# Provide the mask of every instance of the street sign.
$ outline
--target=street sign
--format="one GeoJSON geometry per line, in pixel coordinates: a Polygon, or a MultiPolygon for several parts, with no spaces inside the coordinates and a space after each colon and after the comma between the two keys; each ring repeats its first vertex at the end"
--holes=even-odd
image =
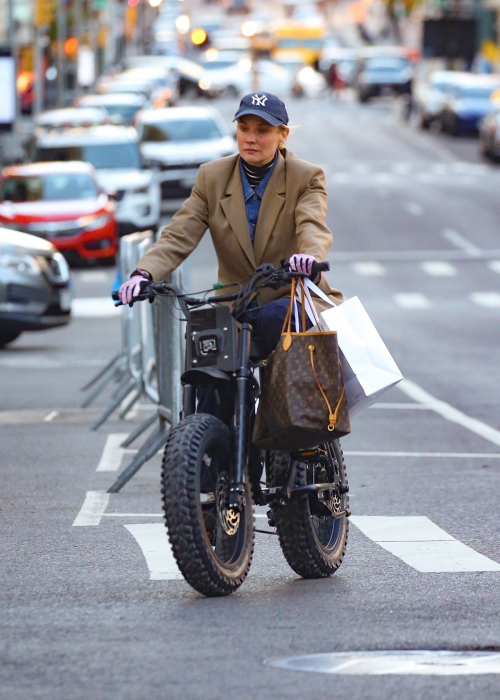
{"type": "Polygon", "coordinates": [[[10,49],[0,47],[0,93],[3,97],[0,101],[0,131],[11,131],[14,124],[16,112],[16,82],[15,59],[11,54],[10,49]]]}

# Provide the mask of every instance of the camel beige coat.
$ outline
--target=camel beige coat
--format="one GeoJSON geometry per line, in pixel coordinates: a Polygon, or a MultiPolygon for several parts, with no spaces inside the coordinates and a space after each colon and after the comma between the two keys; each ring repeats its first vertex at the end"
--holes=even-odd
{"type": "MultiPolygon", "coordinates": [[[[253,246],[251,240],[246,215],[238,156],[231,156],[207,163],[200,167],[192,193],[168,225],[163,228],[159,239],[140,260],[137,267],[150,273],[155,281],[163,280],[186,259],[196,247],[205,233],[209,229],[218,260],[218,281],[224,285],[243,282],[243,286],[259,264],[270,263],[278,267],[281,261],[296,253],[308,253],[323,262],[332,242],[332,235],[325,222],[327,203],[324,173],[320,168],[299,158],[290,151],[281,150],[262,199],[253,246]]],[[[289,293],[289,286],[278,290],[264,289],[259,293],[258,301],[261,305],[289,293]]],[[[342,295],[338,290],[330,288],[323,274],[319,286],[324,293],[332,296],[337,303],[342,302],[342,295]]],[[[320,311],[327,307],[327,303],[315,298],[315,304],[320,311]]],[[[228,288],[219,293],[230,293],[237,290],[228,288]]]]}

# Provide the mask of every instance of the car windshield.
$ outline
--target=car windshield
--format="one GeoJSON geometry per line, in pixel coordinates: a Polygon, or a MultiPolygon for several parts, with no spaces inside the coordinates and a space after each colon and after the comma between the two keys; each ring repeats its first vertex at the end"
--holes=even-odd
{"type": "Polygon", "coordinates": [[[498,85],[497,87],[492,86],[482,87],[473,86],[469,87],[463,87],[458,90],[458,98],[475,99],[481,99],[485,100],[489,99],[491,95],[494,90],[498,89],[498,85]]]}
{"type": "Polygon", "coordinates": [[[119,116],[124,123],[130,123],[136,113],[140,108],[138,105],[119,104],[110,104],[108,105],[103,105],[107,112],[111,116],[119,116]]]}
{"type": "Polygon", "coordinates": [[[46,175],[38,176],[9,177],[3,180],[1,187],[0,196],[1,201],[8,201],[20,203],[25,202],[83,199],[89,199],[97,197],[98,193],[96,185],[90,176],[84,173],[51,173],[46,175]]]}
{"type": "Polygon", "coordinates": [[[89,163],[97,169],[136,169],[141,168],[141,160],[139,151],[136,143],[126,142],[118,143],[103,143],[78,146],[38,147],[36,153],[36,159],[42,161],[84,161],[89,163]]]}
{"type": "Polygon", "coordinates": [[[220,70],[225,69],[232,66],[236,66],[237,62],[233,60],[215,60],[213,61],[206,61],[202,63],[203,67],[208,70],[220,70]]]}
{"type": "Polygon", "coordinates": [[[366,70],[372,73],[389,72],[398,72],[408,67],[408,62],[404,59],[398,59],[400,60],[395,60],[380,62],[371,61],[366,63],[366,70]]]}
{"type": "Polygon", "coordinates": [[[142,138],[143,142],[153,141],[157,142],[174,141],[194,141],[218,139],[222,137],[221,131],[215,121],[210,118],[198,118],[194,119],[171,119],[143,125],[142,138]]]}

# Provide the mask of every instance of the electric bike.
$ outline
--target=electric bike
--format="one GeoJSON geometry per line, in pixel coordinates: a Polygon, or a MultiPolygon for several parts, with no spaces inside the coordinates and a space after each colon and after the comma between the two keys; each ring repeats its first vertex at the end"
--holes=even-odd
{"type": "MultiPolygon", "coordinates": [[[[170,297],[177,299],[186,322],[186,348],[185,369],[181,377],[183,388],[183,405],[179,422],[169,435],[162,462],[161,489],[166,526],[176,561],[185,579],[194,589],[207,596],[224,596],[232,593],[243,583],[250,569],[254,546],[254,505],[267,506],[268,525],[276,529],[282,551],[290,567],[302,578],[320,578],[332,575],[341,564],[345,554],[348,534],[348,485],[343,454],[338,440],[294,453],[259,450],[250,442],[259,395],[257,372],[265,359],[250,323],[241,320],[260,290],[266,287],[276,289],[290,284],[292,277],[306,277],[303,273],[292,271],[285,262],[279,269],[267,263],[260,266],[245,288],[235,293],[196,297],[186,295],[178,287],[165,283],[150,283],[134,301],[170,297]],[[217,407],[216,415],[197,412],[197,396],[211,390],[217,407]]],[[[313,263],[312,276],[329,269],[328,263],[313,263]]]]}

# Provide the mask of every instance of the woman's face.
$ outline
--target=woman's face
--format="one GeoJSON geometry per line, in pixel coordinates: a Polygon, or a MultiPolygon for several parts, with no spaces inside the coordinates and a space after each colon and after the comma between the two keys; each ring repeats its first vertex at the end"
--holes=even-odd
{"type": "Polygon", "coordinates": [[[277,126],[273,126],[258,116],[250,115],[245,115],[238,119],[237,126],[237,139],[239,154],[245,161],[253,165],[259,166],[267,164],[272,160],[279,145],[284,145],[288,135],[288,129],[284,132],[277,126]]]}

